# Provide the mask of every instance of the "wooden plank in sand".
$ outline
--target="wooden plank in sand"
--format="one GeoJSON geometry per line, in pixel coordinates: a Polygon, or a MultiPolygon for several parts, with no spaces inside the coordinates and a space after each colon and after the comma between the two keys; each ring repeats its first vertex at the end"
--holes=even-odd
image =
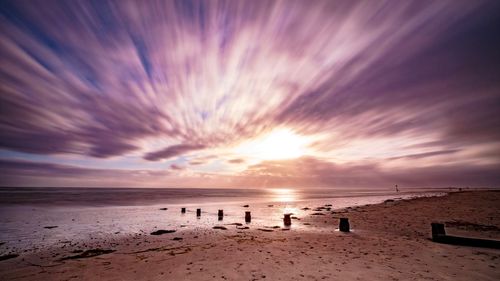
{"type": "Polygon", "coordinates": [[[500,241],[496,240],[486,239],[467,237],[462,237],[456,236],[446,235],[445,227],[443,223],[438,223],[434,222],[431,223],[432,235],[432,239],[434,242],[447,244],[469,246],[476,247],[480,247],[500,249],[500,241]]]}

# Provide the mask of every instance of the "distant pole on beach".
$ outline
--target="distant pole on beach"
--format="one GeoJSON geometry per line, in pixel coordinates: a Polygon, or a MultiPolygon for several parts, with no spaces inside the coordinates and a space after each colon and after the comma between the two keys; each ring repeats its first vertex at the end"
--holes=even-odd
{"type": "Polygon", "coordinates": [[[199,217],[201,216],[201,210],[199,207],[196,212],[196,216],[199,217]]]}
{"type": "Polygon", "coordinates": [[[286,226],[290,226],[291,224],[291,214],[284,214],[284,219],[283,219],[285,227],[286,226]]]}
{"type": "Polygon", "coordinates": [[[246,223],[250,223],[251,221],[251,213],[250,211],[246,211],[245,214],[245,221],[246,223]]]}

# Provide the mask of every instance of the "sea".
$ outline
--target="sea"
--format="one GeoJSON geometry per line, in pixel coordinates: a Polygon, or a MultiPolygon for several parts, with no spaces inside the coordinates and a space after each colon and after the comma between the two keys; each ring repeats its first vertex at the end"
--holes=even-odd
{"type": "MultiPolygon", "coordinates": [[[[56,245],[62,241],[84,241],[112,236],[146,234],[159,229],[191,230],[211,228],[215,225],[234,223],[244,223],[245,212],[250,211],[252,218],[251,225],[256,227],[278,225],[282,225],[283,214],[290,213],[298,217],[307,215],[312,210],[302,210],[307,207],[313,209],[318,206],[331,205],[333,210],[369,204],[377,204],[389,199],[404,199],[416,197],[444,195],[448,190],[442,189],[426,189],[422,188],[402,189],[398,192],[391,189],[315,188],[208,189],[192,188],[65,188],[58,187],[36,188],[0,187],[0,253],[6,249],[18,251],[31,250],[35,244],[38,250],[56,245]],[[224,216],[221,222],[217,215],[219,210],[223,210],[224,216]],[[201,216],[196,216],[196,209],[201,209],[201,216]],[[186,208],[186,212],[181,214],[181,208],[186,208]]],[[[304,225],[293,224],[293,229],[308,231],[304,225]]]]}

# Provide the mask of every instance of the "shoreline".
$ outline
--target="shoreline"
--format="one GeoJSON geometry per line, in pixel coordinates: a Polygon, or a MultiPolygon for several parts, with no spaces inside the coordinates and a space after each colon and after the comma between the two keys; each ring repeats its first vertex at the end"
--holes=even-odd
{"type": "Polygon", "coordinates": [[[124,238],[153,231],[158,228],[167,228],[185,232],[191,230],[203,228],[209,229],[218,224],[216,213],[218,209],[224,208],[224,223],[242,223],[244,211],[252,211],[252,228],[281,225],[284,212],[294,213],[294,217],[305,216],[319,206],[329,203],[328,211],[342,212],[346,210],[366,205],[379,204],[388,200],[409,199],[423,197],[442,196],[448,194],[443,192],[407,192],[379,195],[351,195],[318,199],[300,199],[287,202],[278,202],[270,200],[258,201],[253,197],[248,200],[235,202],[209,202],[182,204],[160,204],[141,206],[76,206],[72,207],[62,206],[45,207],[41,206],[19,205],[5,206],[1,209],[7,214],[12,213],[13,217],[4,216],[3,220],[11,221],[3,226],[3,229],[16,231],[6,236],[4,234],[0,242],[7,242],[0,250],[0,256],[6,253],[33,253],[42,250],[49,251],[53,248],[57,248],[61,243],[70,242],[76,245],[85,245],[96,240],[102,240],[124,238]],[[195,209],[202,207],[201,220],[194,215],[195,209]],[[180,214],[180,207],[187,207],[187,214],[180,214]],[[24,237],[22,244],[17,243],[17,237],[24,237]],[[127,219],[131,215],[139,218],[133,220],[127,219]],[[12,224],[18,220],[23,223],[12,224]],[[249,204],[251,208],[244,208],[249,204]],[[33,231],[30,237],[29,231],[33,231]]]}
{"type": "Polygon", "coordinates": [[[320,211],[310,210],[309,215],[292,220],[292,226],[288,231],[273,226],[243,229],[246,225],[237,226],[220,223],[225,229],[179,229],[175,232],[157,236],[147,233],[103,241],[92,241],[87,245],[68,245],[43,252],[24,255],[0,262],[0,279],[47,280],[74,277],[83,280],[93,280],[90,271],[96,271],[98,277],[105,280],[130,280],[134,279],[163,280],[178,280],[182,279],[203,280],[219,279],[238,280],[264,279],[273,280],[320,279],[340,278],[350,280],[360,279],[385,280],[389,278],[442,280],[444,276],[458,280],[496,280],[500,275],[500,268],[497,264],[500,257],[500,250],[439,244],[430,241],[430,221],[455,222],[455,226],[448,227],[449,233],[462,234],[495,239],[500,239],[500,219],[497,215],[500,198],[500,191],[465,191],[450,193],[444,196],[422,197],[346,208],[342,210],[320,211]],[[336,232],[339,217],[348,217],[353,231],[349,233],[336,232]],[[112,252],[102,253],[84,252],[93,248],[112,252]],[[293,227],[300,224],[306,227],[298,229],[293,227]],[[243,275],[234,274],[243,269],[243,275]],[[470,273],[464,269],[475,269],[470,273]],[[195,263],[199,268],[194,271],[195,263]],[[319,216],[312,213],[324,213],[319,216]]]}
{"type": "MultiPolygon", "coordinates": [[[[220,196],[220,195],[221,189],[196,189],[182,190],[190,192],[194,190],[200,191],[197,197],[191,197],[192,194],[172,194],[168,192],[177,192],[181,189],[171,188],[109,188],[105,189],[93,188],[77,188],[80,192],[73,194],[74,190],[62,188],[36,188],[37,192],[40,192],[40,196],[35,198],[28,192],[34,188],[25,188],[15,189],[0,187],[0,206],[48,207],[48,208],[57,207],[120,207],[169,205],[190,205],[195,206],[201,203],[203,205],[220,204],[281,202],[279,198],[271,199],[277,195],[271,190],[281,190],[277,188],[258,188],[239,194],[244,189],[227,189],[236,193],[230,195],[220,196]],[[121,199],[111,199],[107,192],[126,191],[130,190],[138,193],[145,192],[145,194],[133,194],[143,196],[146,198],[127,197],[120,193],[121,199]],[[192,203],[193,199],[202,201],[197,203],[192,203]],[[220,201],[208,201],[215,198],[220,201]],[[61,198],[60,196],[72,196],[71,198],[65,197],[61,198]],[[155,192],[165,192],[159,195],[155,192]],[[248,198],[254,201],[249,203],[248,198]],[[39,199],[46,197],[43,201],[39,199]],[[153,192],[154,196],[148,192],[153,192]]],[[[459,188],[402,188],[399,193],[391,189],[371,189],[367,188],[351,189],[330,189],[312,188],[303,193],[304,189],[289,189],[293,193],[298,193],[301,201],[316,200],[327,198],[339,198],[406,195],[410,194],[441,193],[457,192],[459,188]],[[319,191],[308,194],[312,190],[319,191]]],[[[478,192],[490,189],[477,189],[478,192]]],[[[116,198],[116,194],[112,194],[112,198],[116,198]]]]}

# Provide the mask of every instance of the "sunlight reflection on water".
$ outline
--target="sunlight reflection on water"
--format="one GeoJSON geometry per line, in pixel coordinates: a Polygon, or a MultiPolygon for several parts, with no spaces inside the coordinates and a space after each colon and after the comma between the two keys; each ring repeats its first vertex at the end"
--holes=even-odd
{"type": "Polygon", "coordinates": [[[293,202],[297,200],[297,195],[295,190],[294,189],[284,188],[274,188],[272,189],[267,189],[270,191],[271,195],[272,201],[284,203],[291,202],[293,202]]]}
{"type": "Polygon", "coordinates": [[[287,188],[274,188],[272,189],[268,189],[271,194],[272,201],[281,203],[283,205],[282,209],[282,213],[285,214],[295,214],[295,215],[299,213],[299,209],[294,205],[296,204],[290,204],[296,202],[299,198],[299,197],[295,189],[287,188]]]}

